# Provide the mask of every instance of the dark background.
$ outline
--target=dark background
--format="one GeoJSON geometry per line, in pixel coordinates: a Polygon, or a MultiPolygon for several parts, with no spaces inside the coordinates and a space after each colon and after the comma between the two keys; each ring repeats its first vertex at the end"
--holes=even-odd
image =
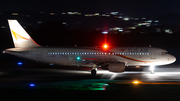
{"type": "MultiPolygon", "coordinates": [[[[179,54],[178,53],[180,40],[179,39],[180,35],[179,31],[180,23],[180,6],[179,8],[180,1],[176,0],[170,1],[172,0],[145,0],[131,0],[125,1],[117,0],[98,0],[100,1],[92,0],[85,0],[87,1],[79,0],[68,0],[64,1],[54,0],[40,0],[36,1],[26,0],[27,1],[19,0],[14,1],[12,0],[7,0],[0,3],[0,25],[6,27],[0,29],[0,49],[2,51],[8,48],[14,47],[7,22],[7,19],[17,19],[24,28],[37,43],[43,46],[53,47],[70,46],[74,47],[75,43],[79,47],[88,47],[101,46],[105,40],[105,35],[101,33],[104,30],[94,30],[97,28],[104,28],[104,29],[115,26],[126,27],[133,25],[133,21],[126,22],[121,20],[116,20],[112,17],[106,18],[99,17],[85,18],[83,14],[101,12],[102,13],[109,13],[113,11],[117,11],[129,17],[143,17],[155,20],[159,20],[159,26],[151,26],[150,28],[146,28],[140,27],[128,34],[121,34],[123,33],[115,34],[110,34],[106,35],[108,44],[111,46],[125,47],[147,47],[149,46],[163,48],[169,51],[169,53],[176,56],[178,61],[179,54]],[[153,30],[156,28],[171,28],[174,33],[172,34],[168,34],[163,32],[155,33],[153,30]],[[63,12],[67,12],[70,11],[74,11],[81,12],[82,14],[81,16],[68,16],[70,15],[62,16],[61,13],[63,12]],[[53,17],[47,14],[52,12],[58,15],[53,16],[53,17]],[[20,14],[17,16],[12,16],[11,14],[15,12],[20,14]],[[80,20],[81,24],[76,25],[71,23],[77,22],[80,20]],[[72,24],[66,25],[61,23],[65,21],[72,24]],[[139,33],[143,30],[148,31],[145,34],[139,33]],[[37,24],[38,21],[44,21],[40,24],[37,24]],[[43,14],[39,14],[39,12],[43,12],[43,14]],[[27,17],[28,14],[31,17],[27,17]]],[[[19,61],[15,59],[20,59],[9,55],[4,54],[1,52],[1,63],[3,63],[11,58],[17,61],[19,61]]]]}

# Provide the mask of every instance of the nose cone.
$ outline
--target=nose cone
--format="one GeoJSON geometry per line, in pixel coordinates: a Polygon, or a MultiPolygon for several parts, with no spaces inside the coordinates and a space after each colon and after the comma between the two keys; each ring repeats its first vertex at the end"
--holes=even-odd
{"type": "Polygon", "coordinates": [[[176,57],[172,55],[170,55],[168,59],[171,63],[174,63],[176,61],[176,57]]]}

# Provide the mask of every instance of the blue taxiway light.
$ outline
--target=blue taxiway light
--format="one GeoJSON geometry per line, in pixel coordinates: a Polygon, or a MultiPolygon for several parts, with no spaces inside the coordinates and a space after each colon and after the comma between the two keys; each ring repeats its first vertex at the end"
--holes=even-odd
{"type": "Polygon", "coordinates": [[[21,65],[22,65],[22,62],[19,62],[16,64],[21,65]]]}
{"type": "Polygon", "coordinates": [[[33,87],[35,86],[35,84],[31,84],[28,86],[33,87]]]}

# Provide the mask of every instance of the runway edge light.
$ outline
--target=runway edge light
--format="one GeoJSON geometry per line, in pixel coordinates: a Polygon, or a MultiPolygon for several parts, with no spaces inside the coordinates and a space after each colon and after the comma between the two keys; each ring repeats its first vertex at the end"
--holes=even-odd
{"type": "Polygon", "coordinates": [[[131,83],[135,84],[139,84],[140,82],[136,80],[131,83]]]}

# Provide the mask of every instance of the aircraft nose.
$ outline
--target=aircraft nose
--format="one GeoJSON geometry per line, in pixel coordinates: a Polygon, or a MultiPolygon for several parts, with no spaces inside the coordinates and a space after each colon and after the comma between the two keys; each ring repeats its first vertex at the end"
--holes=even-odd
{"type": "Polygon", "coordinates": [[[169,56],[171,57],[167,59],[170,60],[172,63],[176,61],[176,57],[172,55],[169,56]]]}

